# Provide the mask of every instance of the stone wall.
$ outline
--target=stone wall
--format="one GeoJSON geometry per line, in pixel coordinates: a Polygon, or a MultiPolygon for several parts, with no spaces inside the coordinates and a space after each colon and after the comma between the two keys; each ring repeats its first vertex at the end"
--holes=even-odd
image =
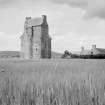
{"type": "Polygon", "coordinates": [[[41,56],[41,26],[36,26],[38,27],[33,27],[33,31],[32,40],[32,46],[33,52],[32,50],[33,54],[32,52],[33,58],[40,58],[41,56]]]}

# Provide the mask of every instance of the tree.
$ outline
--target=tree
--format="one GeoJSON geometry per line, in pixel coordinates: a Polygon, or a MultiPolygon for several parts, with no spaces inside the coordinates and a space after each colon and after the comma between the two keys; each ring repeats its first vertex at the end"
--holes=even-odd
{"type": "Polygon", "coordinates": [[[71,57],[71,53],[67,50],[65,50],[63,56],[62,54],[62,58],[70,58],[71,57]]]}

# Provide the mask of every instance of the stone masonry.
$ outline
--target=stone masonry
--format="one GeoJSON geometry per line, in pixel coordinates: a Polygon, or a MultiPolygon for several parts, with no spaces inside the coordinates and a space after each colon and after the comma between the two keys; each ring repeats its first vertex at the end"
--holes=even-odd
{"type": "Polygon", "coordinates": [[[24,32],[22,36],[21,37],[21,56],[26,59],[34,59],[47,58],[51,58],[51,37],[49,35],[49,29],[47,21],[47,17],[44,15],[40,18],[36,18],[32,19],[31,17],[26,17],[26,18],[24,26],[24,32]]]}

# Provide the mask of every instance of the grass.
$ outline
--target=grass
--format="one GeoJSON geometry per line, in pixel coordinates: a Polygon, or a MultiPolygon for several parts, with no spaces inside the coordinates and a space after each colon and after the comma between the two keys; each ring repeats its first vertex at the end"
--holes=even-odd
{"type": "Polygon", "coordinates": [[[6,59],[1,59],[0,62],[0,105],[105,105],[105,60],[92,60],[80,59],[60,60],[26,60],[10,59],[4,60],[6,59]]]}

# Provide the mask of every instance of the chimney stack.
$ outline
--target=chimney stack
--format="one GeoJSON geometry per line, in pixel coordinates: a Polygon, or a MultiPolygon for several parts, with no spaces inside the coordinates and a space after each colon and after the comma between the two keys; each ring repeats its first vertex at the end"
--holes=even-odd
{"type": "Polygon", "coordinates": [[[26,17],[26,20],[30,20],[32,18],[30,17],[26,17]]]}
{"type": "Polygon", "coordinates": [[[82,51],[84,51],[84,47],[82,45],[81,50],[82,51]]]}
{"type": "Polygon", "coordinates": [[[96,44],[92,45],[92,49],[96,49],[96,45],[94,45],[96,44]]]}
{"type": "Polygon", "coordinates": [[[46,15],[42,15],[43,21],[46,21],[47,20],[47,16],[46,15]]]}

